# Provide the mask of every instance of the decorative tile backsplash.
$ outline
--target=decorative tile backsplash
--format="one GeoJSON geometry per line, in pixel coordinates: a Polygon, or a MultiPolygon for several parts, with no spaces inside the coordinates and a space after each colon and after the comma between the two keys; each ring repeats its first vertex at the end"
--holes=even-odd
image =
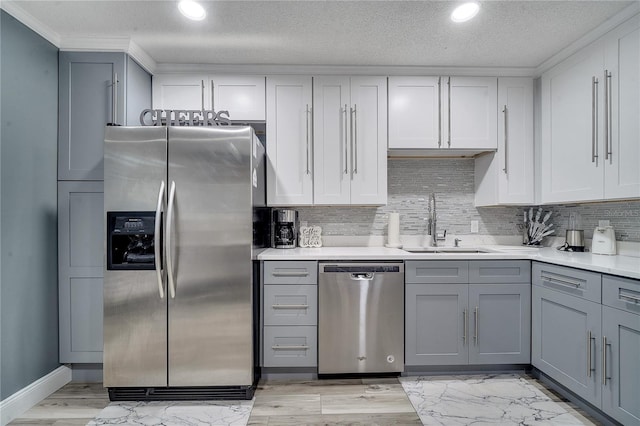
{"type": "MultiPolygon", "coordinates": [[[[479,221],[479,235],[520,235],[519,225],[523,222],[523,207],[474,207],[474,159],[436,159],[412,158],[408,159],[388,159],[388,205],[379,207],[324,206],[299,207],[300,221],[321,226],[323,235],[337,236],[342,235],[359,236],[386,235],[388,213],[394,211],[400,212],[400,235],[425,235],[427,230],[426,219],[429,193],[436,193],[438,228],[439,232],[446,229],[449,234],[458,235],[470,234],[470,221],[475,220],[479,221]]],[[[608,219],[615,228],[617,240],[640,242],[640,201],[630,201],[558,206],[544,206],[544,211],[553,210],[551,220],[557,230],[555,236],[564,237],[570,212],[578,211],[581,215],[586,238],[590,238],[600,219],[608,219]]]]}

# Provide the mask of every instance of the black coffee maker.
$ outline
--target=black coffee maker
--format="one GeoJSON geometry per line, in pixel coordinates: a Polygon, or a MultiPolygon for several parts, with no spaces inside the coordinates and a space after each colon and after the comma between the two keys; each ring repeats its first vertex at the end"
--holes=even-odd
{"type": "Polygon", "coordinates": [[[277,248],[294,248],[297,246],[298,228],[298,213],[296,210],[288,209],[274,209],[272,222],[273,226],[272,239],[272,247],[277,248]]]}

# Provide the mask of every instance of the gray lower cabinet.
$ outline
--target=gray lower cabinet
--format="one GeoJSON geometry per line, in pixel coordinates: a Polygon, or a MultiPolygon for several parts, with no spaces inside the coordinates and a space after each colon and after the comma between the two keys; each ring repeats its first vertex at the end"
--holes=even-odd
{"type": "Polygon", "coordinates": [[[529,261],[406,261],[405,328],[405,362],[407,366],[453,365],[477,364],[528,364],[530,360],[530,312],[531,293],[529,261]]]}
{"type": "Polygon", "coordinates": [[[599,345],[598,340],[602,338],[601,329],[601,304],[534,284],[532,307],[532,364],[546,374],[578,395],[599,408],[601,407],[600,390],[601,359],[597,349],[599,345]]]}
{"type": "Polygon", "coordinates": [[[317,296],[317,261],[265,261],[263,265],[263,343],[262,362],[263,367],[317,367],[317,319],[318,315],[317,296]]]}
{"type": "Polygon", "coordinates": [[[468,364],[469,345],[467,329],[468,321],[468,284],[406,284],[405,293],[405,362],[406,366],[425,365],[453,365],[468,364]]]}
{"type": "Polygon", "coordinates": [[[640,371],[638,367],[640,360],[640,281],[566,267],[533,262],[533,291],[532,364],[541,371],[624,425],[640,425],[640,371]]]}
{"type": "Polygon", "coordinates": [[[58,150],[58,180],[103,180],[103,155],[104,129],[107,123],[116,123],[120,125],[138,125],[140,112],[145,108],[151,108],[151,76],[134,61],[124,53],[94,52],[75,52],[61,51],[59,55],[59,105],[58,150]],[[113,85],[117,73],[118,84],[113,85]]]}
{"type": "Polygon", "coordinates": [[[469,289],[469,311],[470,321],[469,364],[530,364],[531,284],[470,284],[469,289]]]}
{"type": "Polygon", "coordinates": [[[638,396],[640,392],[640,281],[604,275],[603,280],[603,305],[609,305],[602,307],[602,351],[603,357],[602,368],[602,407],[603,411],[624,425],[640,425],[640,405],[638,396]]]}
{"type": "Polygon", "coordinates": [[[78,182],[58,182],[58,210],[59,302],[59,362],[64,363],[102,363],[103,337],[102,329],[103,317],[103,292],[104,232],[103,183],[90,181],[78,182]]]}

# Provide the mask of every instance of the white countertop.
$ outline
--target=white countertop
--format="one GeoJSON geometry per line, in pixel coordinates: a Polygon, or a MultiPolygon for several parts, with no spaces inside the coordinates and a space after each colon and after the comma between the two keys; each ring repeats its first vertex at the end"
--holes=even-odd
{"type": "Polygon", "coordinates": [[[519,246],[482,245],[475,248],[489,251],[486,253],[410,253],[402,249],[381,247],[333,247],[311,248],[277,249],[267,249],[258,256],[258,260],[462,260],[495,260],[524,259],[544,262],[636,279],[640,279],[640,258],[628,256],[615,256],[597,255],[589,253],[563,252],[551,247],[539,248],[534,248],[519,246]]]}

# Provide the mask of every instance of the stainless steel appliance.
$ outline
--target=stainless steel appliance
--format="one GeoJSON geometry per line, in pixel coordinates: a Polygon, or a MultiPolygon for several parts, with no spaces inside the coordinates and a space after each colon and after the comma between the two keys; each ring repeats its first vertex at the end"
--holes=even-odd
{"type": "Polygon", "coordinates": [[[106,127],[104,156],[105,184],[104,201],[107,224],[104,287],[104,384],[112,400],[252,398],[257,377],[256,356],[258,289],[255,255],[270,240],[261,236],[271,222],[265,206],[264,165],[264,148],[250,127],[106,127]]]}
{"type": "Polygon", "coordinates": [[[298,232],[298,213],[296,210],[286,209],[273,209],[273,227],[272,236],[273,242],[272,247],[277,248],[295,248],[297,244],[298,232]]]}
{"type": "Polygon", "coordinates": [[[319,374],[396,373],[404,370],[404,264],[400,263],[319,263],[319,311],[318,348],[319,374]]]}

